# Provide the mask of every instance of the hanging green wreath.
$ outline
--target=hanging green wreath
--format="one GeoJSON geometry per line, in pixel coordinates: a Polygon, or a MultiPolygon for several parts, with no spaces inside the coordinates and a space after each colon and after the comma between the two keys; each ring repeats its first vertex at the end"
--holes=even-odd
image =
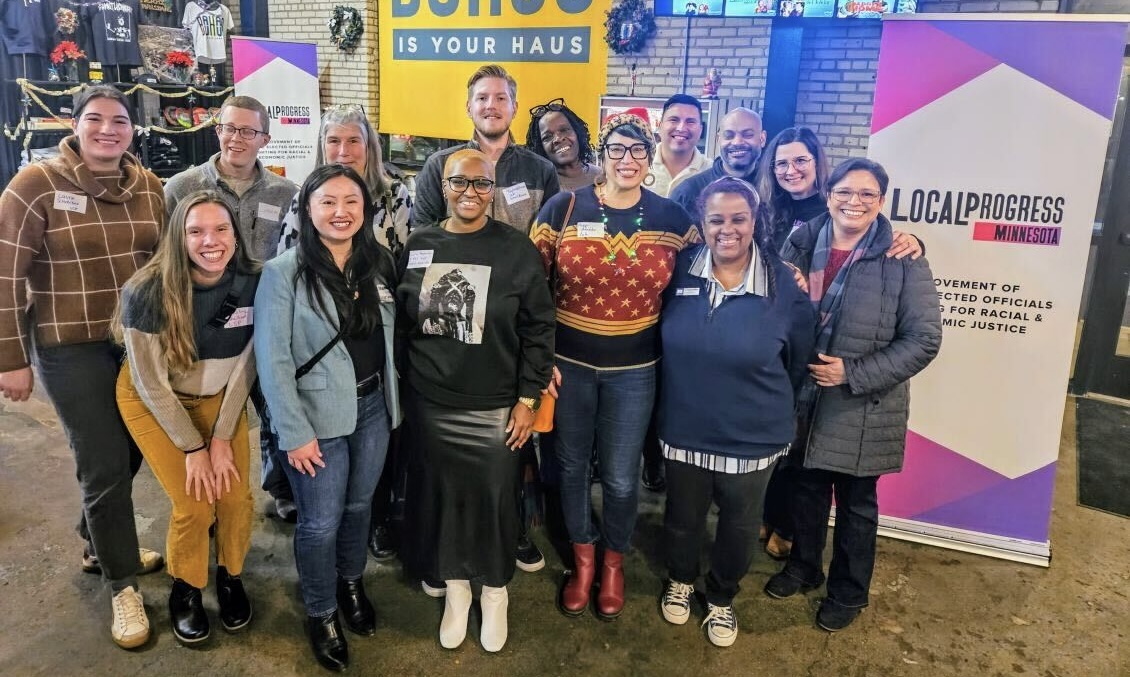
{"type": "Polygon", "coordinates": [[[331,40],[341,51],[352,52],[359,44],[364,31],[362,19],[359,11],[355,8],[339,5],[334,8],[332,16],[327,23],[331,36],[331,40]]]}
{"type": "Polygon", "coordinates": [[[611,49],[618,54],[628,54],[641,51],[647,42],[657,31],[653,13],[642,0],[624,0],[606,13],[607,18],[604,24],[606,29],[605,40],[611,49]]]}

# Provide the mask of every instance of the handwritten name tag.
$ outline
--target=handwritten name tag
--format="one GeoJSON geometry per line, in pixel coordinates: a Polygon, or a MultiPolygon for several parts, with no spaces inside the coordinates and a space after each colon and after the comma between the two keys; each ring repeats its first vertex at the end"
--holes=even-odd
{"type": "Polygon", "coordinates": [[[433,256],[434,250],[415,250],[410,252],[407,267],[408,269],[421,268],[426,268],[431,264],[433,256]]]}
{"type": "Polygon", "coordinates": [[[507,205],[511,205],[531,198],[525,183],[519,183],[503,189],[503,192],[507,205]]]}
{"type": "Polygon", "coordinates": [[[85,214],[87,209],[87,196],[63,191],[56,191],[54,199],[54,208],[58,210],[68,211],[85,214]]]}
{"type": "Polygon", "coordinates": [[[380,302],[385,303],[390,303],[394,301],[393,296],[391,292],[386,286],[382,285],[378,285],[377,288],[380,302]]]}
{"type": "Polygon", "coordinates": [[[270,221],[278,222],[281,214],[281,207],[267,203],[260,202],[258,206],[258,218],[270,221]]]}
{"type": "Polygon", "coordinates": [[[223,328],[229,329],[253,325],[253,307],[240,307],[235,310],[223,328]]]}
{"type": "Polygon", "coordinates": [[[605,235],[605,227],[603,222],[580,222],[576,224],[577,233],[579,238],[603,238],[605,235]]]}

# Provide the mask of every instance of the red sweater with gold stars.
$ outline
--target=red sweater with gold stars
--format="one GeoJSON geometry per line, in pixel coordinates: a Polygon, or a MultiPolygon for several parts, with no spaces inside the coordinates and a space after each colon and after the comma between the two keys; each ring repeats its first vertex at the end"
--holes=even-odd
{"type": "Polygon", "coordinates": [[[604,223],[594,187],[578,189],[572,213],[562,234],[561,230],[570,203],[570,192],[561,192],[544,204],[529,234],[541,253],[547,269],[554,277],[557,313],[556,358],[598,369],[621,369],[654,364],[660,357],[658,325],[662,293],[671,279],[677,253],[699,238],[697,229],[682,207],[643,188],[641,202],[627,209],[603,208],[608,221],[604,223]]]}

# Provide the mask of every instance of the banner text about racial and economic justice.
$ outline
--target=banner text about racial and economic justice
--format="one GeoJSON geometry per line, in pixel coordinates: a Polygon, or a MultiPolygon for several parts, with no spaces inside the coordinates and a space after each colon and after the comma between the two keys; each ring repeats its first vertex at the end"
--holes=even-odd
{"type": "Polygon", "coordinates": [[[608,49],[604,39],[603,20],[612,0],[379,0],[380,128],[382,132],[460,139],[469,138],[473,129],[466,113],[466,81],[481,64],[497,63],[505,67],[518,81],[518,114],[511,128],[520,143],[524,140],[530,108],[560,96],[594,128],[597,121],[599,96],[605,93],[608,49]]]}

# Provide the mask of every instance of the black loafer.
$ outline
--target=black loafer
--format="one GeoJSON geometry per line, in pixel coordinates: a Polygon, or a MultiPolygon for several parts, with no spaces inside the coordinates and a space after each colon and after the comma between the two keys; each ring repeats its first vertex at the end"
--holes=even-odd
{"type": "Polygon", "coordinates": [[[348,666],[348,647],[336,613],[323,617],[306,617],[306,630],[314,656],[321,665],[330,670],[340,672],[345,670],[348,666]]]}
{"type": "Polygon", "coordinates": [[[665,467],[662,461],[656,462],[658,463],[645,461],[642,476],[642,483],[644,487],[650,491],[659,493],[664,492],[666,488],[665,467]]]}
{"type": "Polygon", "coordinates": [[[373,527],[368,544],[369,550],[374,559],[379,562],[389,561],[395,558],[397,554],[392,532],[385,524],[380,524],[373,527]]]}
{"type": "Polygon", "coordinates": [[[246,593],[240,577],[230,575],[224,566],[218,566],[216,575],[217,583],[217,596],[220,612],[220,618],[224,629],[229,632],[235,632],[247,626],[252,618],[252,609],[250,601],[246,593]]]}
{"type": "Polygon", "coordinates": [[[180,579],[174,579],[169,599],[169,610],[172,627],[175,636],[182,643],[188,645],[196,644],[205,640],[210,636],[210,628],[208,619],[203,606],[201,591],[180,579]]]}
{"type": "Polygon", "coordinates": [[[781,571],[770,578],[764,587],[764,592],[769,596],[776,599],[784,599],[792,596],[798,593],[806,592],[819,587],[822,581],[815,584],[808,584],[783,571],[781,571]]]}
{"type": "Polygon", "coordinates": [[[364,636],[371,636],[375,634],[376,626],[375,611],[365,592],[362,578],[351,582],[339,577],[337,585],[337,598],[339,609],[349,630],[356,634],[364,636]]]}

